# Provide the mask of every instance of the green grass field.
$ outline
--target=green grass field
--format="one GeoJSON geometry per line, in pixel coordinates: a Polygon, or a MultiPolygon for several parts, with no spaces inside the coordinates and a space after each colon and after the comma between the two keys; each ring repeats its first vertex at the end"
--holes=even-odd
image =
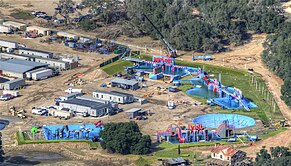
{"type": "Polygon", "coordinates": [[[102,67],[101,69],[107,73],[108,75],[112,75],[119,72],[123,72],[125,68],[125,67],[130,66],[134,65],[133,64],[133,62],[122,60],[117,61],[115,62],[102,67]]]}
{"type": "Polygon", "coordinates": [[[14,13],[9,14],[16,19],[20,19],[27,20],[33,19],[34,17],[31,13],[30,11],[22,10],[18,9],[14,11],[12,12],[14,13]]]}

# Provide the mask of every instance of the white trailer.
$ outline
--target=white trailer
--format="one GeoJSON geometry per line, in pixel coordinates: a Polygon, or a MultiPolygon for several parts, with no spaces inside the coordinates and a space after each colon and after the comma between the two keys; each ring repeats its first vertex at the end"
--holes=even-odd
{"type": "Polygon", "coordinates": [[[10,48],[14,49],[18,48],[18,43],[16,42],[4,40],[0,40],[0,47],[10,48]]]}
{"type": "Polygon", "coordinates": [[[8,94],[13,95],[11,96],[16,97],[20,96],[20,95],[19,91],[5,90],[3,91],[3,95],[8,94]]]}
{"type": "Polygon", "coordinates": [[[50,115],[54,117],[57,117],[68,118],[72,117],[72,113],[71,113],[68,111],[58,110],[54,109],[50,109],[49,112],[50,115]]]}
{"type": "Polygon", "coordinates": [[[53,72],[51,69],[47,69],[45,70],[38,71],[36,72],[31,74],[33,80],[40,80],[45,79],[51,76],[52,76],[53,72]]]}
{"type": "Polygon", "coordinates": [[[12,32],[12,28],[8,26],[6,26],[0,25],[0,33],[2,33],[7,34],[12,32]]]}

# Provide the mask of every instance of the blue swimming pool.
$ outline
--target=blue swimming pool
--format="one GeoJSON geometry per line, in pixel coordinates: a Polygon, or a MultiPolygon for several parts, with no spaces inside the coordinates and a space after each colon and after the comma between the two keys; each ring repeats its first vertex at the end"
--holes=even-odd
{"type": "Polygon", "coordinates": [[[233,128],[238,129],[250,127],[256,125],[256,123],[255,119],[252,118],[247,116],[236,114],[208,114],[206,115],[202,115],[195,118],[194,118],[193,122],[196,124],[201,124],[206,127],[209,128],[216,128],[225,121],[227,121],[229,125],[235,127],[233,128]]]}
{"type": "Polygon", "coordinates": [[[97,137],[99,137],[99,134],[102,129],[103,131],[103,127],[96,127],[95,125],[91,124],[72,124],[68,125],[51,125],[43,126],[42,129],[46,140],[83,140],[88,139],[92,140],[92,138],[97,137]]]}

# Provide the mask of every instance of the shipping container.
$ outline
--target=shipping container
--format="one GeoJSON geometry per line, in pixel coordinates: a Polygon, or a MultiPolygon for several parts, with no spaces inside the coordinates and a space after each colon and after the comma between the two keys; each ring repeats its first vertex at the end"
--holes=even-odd
{"type": "Polygon", "coordinates": [[[51,69],[48,69],[40,71],[33,73],[32,74],[32,79],[35,80],[40,80],[45,79],[51,76],[52,76],[53,72],[51,69]]]}
{"type": "Polygon", "coordinates": [[[7,34],[12,32],[12,28],[8,26],[6,26],[0,25],[0,33],[6,33],[7,34]]]}

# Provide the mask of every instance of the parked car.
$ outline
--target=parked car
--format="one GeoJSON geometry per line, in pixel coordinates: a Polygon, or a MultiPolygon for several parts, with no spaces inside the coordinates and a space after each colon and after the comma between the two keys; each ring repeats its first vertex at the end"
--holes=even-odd
{"type": "Polygon", "coordinates": [[[1,96],[0,95],[0,100],[5,101],[12,99],[14,96],[10,94],[5,94],[1,96]]]}

